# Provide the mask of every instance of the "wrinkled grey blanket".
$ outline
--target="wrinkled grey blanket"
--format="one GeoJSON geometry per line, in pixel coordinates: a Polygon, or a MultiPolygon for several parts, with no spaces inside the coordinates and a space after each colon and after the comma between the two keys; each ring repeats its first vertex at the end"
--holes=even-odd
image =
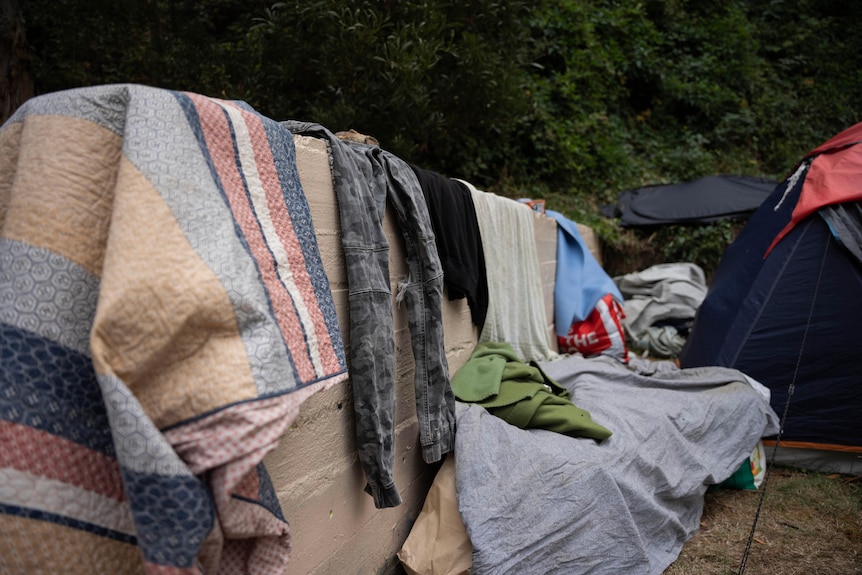
{"type": "Polygon", "coordinates": [[[455,464],[459,508],[473,546],[473,574],[566,574],[659,574],[676,559],[683,544],[697,531],[707,486],[725,480],[746,460],[760,437],[777,432],[777,417],[766,400],[749,385],[740,371],[716,367],[668,371],[643,375],[610,359],[571,356],[556,361],[539,363],[546,373],[572,391],[574,404],[589,410],[594,420],[613,430],[613,436],[600,443],[590,439],[572,438],[544,430],[523,430],[510,425],[476,405],[458,404],[455,464]]]}
{"type": "Polygon", "coordinates": [[[649,327],[660,322],[683,322],[693,319],[707,292],[707,286],[703,270],[697,264],[685,262],[657,264],[641,271],[619,276],[613,278],[624,298],[623,306],[625,314],[623,325],[630,338],[637,342],[644,337],[649,327]]]}

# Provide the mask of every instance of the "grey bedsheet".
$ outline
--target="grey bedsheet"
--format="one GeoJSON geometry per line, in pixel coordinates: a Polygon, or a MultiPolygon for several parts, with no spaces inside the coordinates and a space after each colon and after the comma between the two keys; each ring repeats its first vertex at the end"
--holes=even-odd
{"type": "Polygon", "coordinates": [[[697,531],[707,486],[727,479],[749,455],[760,437],[777,432],[777,416],[739,371],[719,367],[669,371],[644,375],[611,360],[570,357],[540,364],[545,372],[572,391],[574,404],[589,410],[595,420],[613,431],[613,436],[602,442],[573,438],[543,430],[522,430],[510,425],[476,405],[458,404],[456,443],[456,479],[459,508],[473,545],[473,574],[614,574],[660,574],[678,555],[683,543],[697,531]]]}

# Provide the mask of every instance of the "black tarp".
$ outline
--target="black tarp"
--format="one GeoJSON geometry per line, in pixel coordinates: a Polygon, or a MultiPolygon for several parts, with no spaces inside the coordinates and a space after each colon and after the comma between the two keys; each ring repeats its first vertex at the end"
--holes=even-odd
{"type": "Polygon", "coordinates": [[[648,186],[619,192],[617,205],[602,206],[601,213],[608,217],[619,218],[622,226],[626,227],[692,223],[709,223],[724,219],[748,218],[777,186],[778,182],[763,178],[733,175],[714,175],[682,183],[648,186]]]}

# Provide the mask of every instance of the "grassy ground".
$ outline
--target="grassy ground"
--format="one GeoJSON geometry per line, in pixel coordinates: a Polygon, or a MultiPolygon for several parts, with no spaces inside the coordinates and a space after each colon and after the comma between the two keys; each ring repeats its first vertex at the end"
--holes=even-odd
{"type": "MultiPolygon", "coordinates": [[[[764,501],[744,569],[746,575],[862,575],[862,478],[822,474],[787,468],[776,467],[770,472],[764,501]]],[[[761,492],[722,489],[707,494],[700,530],[684,547],[677,561],[665,571],[663,575],[733,575],[739,573],[761,492]]]]}

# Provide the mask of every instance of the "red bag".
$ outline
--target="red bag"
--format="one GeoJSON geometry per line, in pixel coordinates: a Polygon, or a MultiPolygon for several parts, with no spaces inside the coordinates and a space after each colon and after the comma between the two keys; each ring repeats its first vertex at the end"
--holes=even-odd
{"type": "Polygon", "coordinates": [[[558,344],[561,353],[579,353],[587,357],[598,355],[606,355],[614,357],[626,363],[628,362],[628,353],[621,321],[625,316],[622,306],[611,294],[606,294],[597,304],[589,316],[584,321],[572,323],[567,336],[558,336],[558,344]]]}

